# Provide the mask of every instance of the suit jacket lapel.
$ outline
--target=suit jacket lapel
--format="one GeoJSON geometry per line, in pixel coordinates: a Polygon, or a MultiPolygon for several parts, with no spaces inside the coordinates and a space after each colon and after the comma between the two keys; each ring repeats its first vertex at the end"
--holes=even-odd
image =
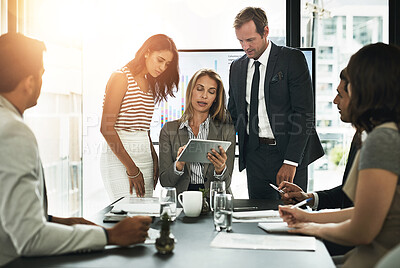
{"type": "MultiPolygon", "coordinates": [[[[179,142],[179,147],[186,145],[189,140],[188,132],[186,128],[179,129],[180,123],[178,126],[178,132],[177,130],[179,142]]],[[[185,167],[188,171],[189,177],[191,173],[190,167],[190,163],[185,163],[185,167]]]]}
{"type": "MultiPolygon", "coordinates": [[[[217,123],[216,125],[214,122],[210,117],[209,127],[209,131],[207,139],[210,140],[218,140],[222,138],[220,137],[218,137],[218,128],[221,126],[217,123]]],[[[203,177],[206,178],[206,175],[209,169],[212,168],[213,165],[210,163],[204,163],[203,173],[203,177]]]]}
{"type": "Polygon", "coordinates": [[[264,85],[264,97],[267,110],[268,112],[270,99],[269,96],[269,89],[270,89],[269,85],[273,75],[279,52],[279,48],[274,44],[270,41],[271,49],[271,51],[268,60],[266,73],[264,85]]]}
{"type": "Polygon", "coordinates": [[[239,91],[238,95],[239,105],[239,109],[238,114],[244,114],[247,121],[247,115],[246,98],[246,94],[247,76],[247,72],[249,59],[250,58],[246,57],[240,62],[240,71],[239,75],[240,75],[242,79],[239,79],[240,83],[240,85],[238,85],[239,91]]]}

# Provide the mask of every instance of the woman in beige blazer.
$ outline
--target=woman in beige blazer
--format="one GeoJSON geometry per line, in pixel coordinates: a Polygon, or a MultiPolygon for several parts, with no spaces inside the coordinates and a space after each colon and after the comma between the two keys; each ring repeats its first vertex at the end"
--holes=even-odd
{"type": "Polygon", "coordinates": [[[226,109],[225,100],[225,91],[221,78],[214,70],[208,69],[200,69],[193,76],[189,82],[186,94],[186,108],[181,118],[165,124],[160,133],[159,146],[160,180],[162,186],[167,187],[175,187],[177,190],[177,194],[189,190],[209,189],[211,181],[225,181],[227,192],[231,193],[230,186],[235,154],[235,144],[236,140],[234,127],[226,109]],[[221,146],[219,152],[213,150],[212,154],[208,153],[208,158],[211,163],[189,163],[181,162],[176,160],[190,138],[214,140],[230,141],[231,145],[225,153],[221,146]]]}
{"type": "Polygon", "coordinates": [[[281,215],[290,227],[296,227],[291,232],[313,235],[343,245],[352,245],[356,247],[345,255],[343,267],[374,267],[379,259],[400,243],[400,134],[399,130],[400,122],[400,48],[394,45],[379,43],[365,46],[352,56],[346,69],[349,81],[348,90],[350,97],[349,110],[350,120],[358,131],[366,131],[368,135],[355,159],[343,189],[346,194],[354,203],[354,207],[333,212],[308,213],[300,209],[294,209],[288,206],[280,207],[281,215]]]}

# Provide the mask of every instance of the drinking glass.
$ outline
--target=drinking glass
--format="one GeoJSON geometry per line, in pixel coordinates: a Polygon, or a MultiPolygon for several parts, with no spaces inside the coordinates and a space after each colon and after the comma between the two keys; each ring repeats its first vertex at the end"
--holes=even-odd
{"type": "Polygon", "coordinates": [[[226,193],[225,182],[226,181],[212,181],[210,185],[210,208],[212,212],[214,209],[214,197],[216,193],[226,193]]]}
{"type": "Polygon", "coordinates": [[[160,203],[160,217],[164,212],[168,213],[171,217],[175,217],[176,215],[176,210],[177,200],[176,189],[173,187],[163,187],[161,190],[159,199],[160,203]]]}
{"type": "Polygon", "coordinates": [[[229,233],[232,229],[232,221],[233,205],[232,194],[218,193],[216,195],[215,193],[214,206],[214,223],[215,227],[218,232],[224,229],[229,233]]]}

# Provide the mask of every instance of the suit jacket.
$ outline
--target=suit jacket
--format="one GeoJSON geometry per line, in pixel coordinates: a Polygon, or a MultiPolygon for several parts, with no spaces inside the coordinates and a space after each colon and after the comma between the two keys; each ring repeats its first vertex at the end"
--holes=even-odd
{"type": "MultiPolygon", "coordinates": [[[[265,103],[270,123],[277,145],[279,151],[283,159],[295,162],[301,165],[307,165],[322,156],[324,153],[315,129],[314,99],[311,80],[305,58],[302,52],[296,49],[285,47],[277,46],[270,41],[271,49],[268,61],[264,89],[265,103]]],[[[246,81],[249,58],[245,55],[232,63],[230,68],[229,83],[229,98],[228,109],[231,114],[234,123],[239,136],[239,171],[243,170],[246,166],[245,156],[246,146],[246,139],[247,133],[246,129],[248,118],[245,98],[246,94],[246,81]]]]}
{"type": "Polygon", "coordinates": [[[334,188],[327,190],[321,191],[317,191],[318,196],[319,200],[317,208],[318,210],[323,209],[345,208],[353,206],[353,202],[349,199],[342,189],[347,179],[348,174],[353,164],[356,154],[360,147],[360,138],[357,132],[353,138],[350,149],[347,162],[343,176],[343,180],[342,184],[334,188]]]}
{"type": "Polygon", "coordinates": [[[43,170],[36,140],[33,133],[23,121],[21,116],[13,105],[0,95],[0,217],[0,266],[20,256],[51,255],[91,249],[96,250],[104,248],[106,241],[105,233],[100,226],[79,225],[69,226],[53,223],[47,221],[47,203],[43,170]]]}
{"type": "MultiPolygon", "coordinates": [[[[163,187],[175,187],[177,191],[177,194],[187,190],[190,183],[191,170],[190,169],[190,163],[185,163],[184,170],[184,174],[180,176],[174,173],[174,165],[179,147],[185,145],[189,139],[188,132],[186,128],[179,129],[180,124],[178,120],[165,123],[160,133],[159,144],[159,152],[160,182],[163,187]]],[[[224,124],[210,119],[209,128],[209,133],[207,139],[212,140],[230,141],[231,144],[226,153],[227,153],[226,169],[224,174],[221,179],[226,182],[226,189],[228,193],[231,193],[230,187],[235,155],[235,146],[236,138],[233,124],[224,124]]],[[[214,166],[210,163],[205,163],[204,166],[203,173],[205,180],[204,184],[206,189],[209,189],[211,181],[214,181],[218,180],[214,177],[214,166]]]]}

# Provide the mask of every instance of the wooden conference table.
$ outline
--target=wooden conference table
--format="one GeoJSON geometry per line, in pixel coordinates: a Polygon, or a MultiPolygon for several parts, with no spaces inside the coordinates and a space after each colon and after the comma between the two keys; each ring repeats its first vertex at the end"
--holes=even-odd
{"type": "MultiPolygon", "coordinates": [[[[317,239],[316,251],[251,250],[245,249],[227,249],[210,247],[211,242],[217,234],[213,226],[212,213],[196,218],[188,218],[182,213],[171,226],[171,232],[175,235],[177,242],[172,255],[158,255],[154,245],[138,245],[127,248],[109,247],[102,251],[83,254],[70,254],[58,256],[42,257],[20,257],[5,267],[135,267],[169,267],[173,268],[184,267],[194,268],[199,267],[227,267],[231,268],[240,267],[292,267],[300,268],[305,267],[335,267],[331,258],[323,243],[317,239]]],[[[262,200],[248,200],[240,199],[234,201],[234,208],[240,207],[257,206],[259,210],[277,208],[278,201],[262,200]]],[[[269,235],[264,231],[257,227],[257,223],[233,223],[233,233],[260,234],[269,235]]],[[[103,223],[103,215],[110,210],[110,205],[89,219],[96,223],[106,227],[111,227],[113,223],[103,223]]],[[[161,229],[161,224],[158,218],[152,223],[152,228],[161,229]]]]}

